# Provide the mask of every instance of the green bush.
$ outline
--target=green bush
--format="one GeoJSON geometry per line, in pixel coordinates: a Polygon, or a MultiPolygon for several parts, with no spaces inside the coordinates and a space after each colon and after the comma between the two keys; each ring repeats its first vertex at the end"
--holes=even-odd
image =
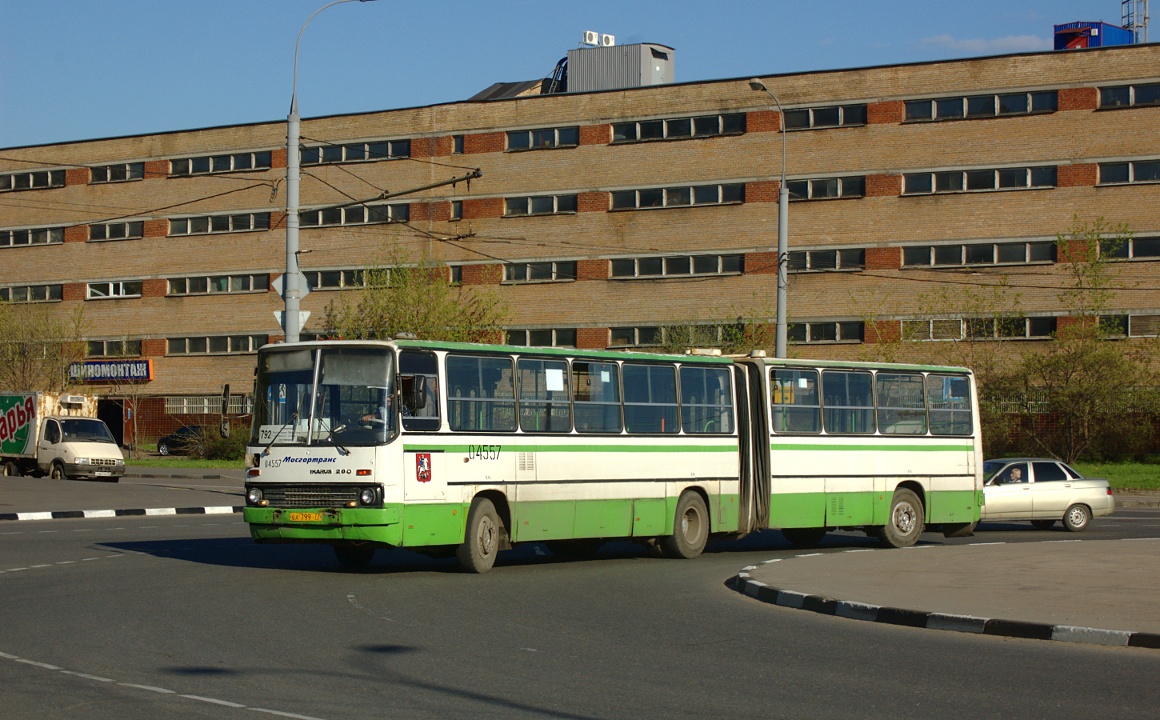
{"type": "Polygon", "coordinates": [[[191,457],[206,460],[240,460],[244,459],[248,435],[243,432],[231,432],[230,437],[224,438],[215,433],[208,433],[203,442],[199,443],[195,451],[191,449],[191,457]]]}

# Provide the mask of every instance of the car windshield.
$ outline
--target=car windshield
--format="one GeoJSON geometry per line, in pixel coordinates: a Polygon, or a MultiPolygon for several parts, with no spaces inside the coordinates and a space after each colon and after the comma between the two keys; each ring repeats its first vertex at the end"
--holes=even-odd
{"type": "Polygon", "coordinates": [[[91,419],[64,419],[60,421],[64,441],[83,442],[99,442],[117,444],[103,421],[91,419]]]}
{"type": "Polygon", "coordinates": [[[984,482],[989,482],[1007,463],[1003,461],[985,461],[983,470],[984,482]]]}
{"type": "Polygon", "coordinates": [[[396,412],[393,407],[393,354],[385,347],[324,347],[275,349],[260,353],[255,391],[254,420],[251,445],[300,445],[333,444],[343,447],[372,445],[386,442],[397,434],[396,412]]]}

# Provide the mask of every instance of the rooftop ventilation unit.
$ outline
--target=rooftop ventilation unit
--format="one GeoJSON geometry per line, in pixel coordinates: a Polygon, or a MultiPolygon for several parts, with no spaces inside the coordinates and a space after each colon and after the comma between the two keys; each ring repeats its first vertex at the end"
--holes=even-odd
{"type": "Polygon", "coordinates": [[[620,89],[674,83],[675,52],[673,48],[658,44],[644,43],[617,46],[612,35],[600,35],[601,45],[594,47],[583,47],[567,51],[567,93],[620,89]]]}

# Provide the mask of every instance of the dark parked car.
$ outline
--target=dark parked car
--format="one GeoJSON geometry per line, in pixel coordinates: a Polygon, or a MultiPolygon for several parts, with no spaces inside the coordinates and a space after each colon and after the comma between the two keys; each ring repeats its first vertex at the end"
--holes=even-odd
{"type": "Polygon", "coordinates": [[[157,445],[158,452],[164,456],[172,454],[186,454],[188,450],[203,443],[209,432],[205,426],[184,426],[169,435],[159,438],[157,445]]]}

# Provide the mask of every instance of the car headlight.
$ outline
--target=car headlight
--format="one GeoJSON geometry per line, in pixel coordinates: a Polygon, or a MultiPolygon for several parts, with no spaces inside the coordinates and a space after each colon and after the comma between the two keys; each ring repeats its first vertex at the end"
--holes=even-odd
{"type": "Polygon", "coordinates": [[[90,459],[86,457],[78,457],[73,461],[77,465],[90,465],[90,459]]]}

